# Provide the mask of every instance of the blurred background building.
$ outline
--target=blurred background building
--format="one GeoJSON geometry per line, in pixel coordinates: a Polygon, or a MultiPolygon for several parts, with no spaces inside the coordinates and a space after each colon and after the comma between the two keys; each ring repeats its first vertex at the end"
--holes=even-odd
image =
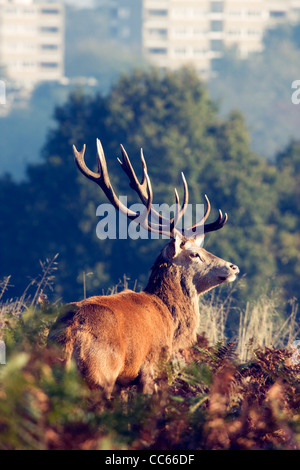
{"type": "Polygon", "coordinates": [[[37,3],[32,0],[0,0],[0,60],[1,70],[6,78],[26,87],[31,87],[40,81],[49,80],[60,80],[64,75],[64,14],[63,5],[59,3],[37,3]]]}
{"type": "MultiPolygon", "coordinates": [[[[263,37],[266,29],[285,21],[294,22],[300,18],[300,0],[221,0],[217,1],[203,0],[100,0],[94,4],[102,10],[104,15],[108,15],[109,29],[111,38],[123,44],[139,44],[144,57],[149,62],[161,68],[176,69],[188,63],[192,64],[204,79],[218,71],[219,63],[225,49],[235,47],[243,59],[251,53],[261,51],[263,46],[263,37]]],[[[17,84],[27,87],[42,81],[52,80],[59,81],[64,78],[64,3],[30,0],[0,0],[0,73],[17,84]]]]}
{"type": "MultiPolygon", "coordinates": [[[[247,57],[251,52],[261,52],[263,35],[266,29],[286,20],[295,21],[299,18],[300,10],[300,1],[278,0],[252,0],[251,2],[243,0],[224,0],[220,1],[200,0],[143,0],[143,15],[142,38],[143,50],[147,59],[159,67],[175,69],[187,63],[192,63],[202,76],[207,77],[212,73],[218,71],[218,63],[225,49],[234,46],[238,49],[241,57],[247,57]]],[[[119,5],[124,2],[118,0],[119,5]]]]}
{"type": "MultiPolygon", "coordinates": [[[[284,46],[283,37],[288,43],[283,54],[289,65],[285,67],[286,78],[278,78],[285,72],[274,74],[267,79],[269,90],[272,83],[282,100],[282,95],[299,76],[297,69],[299,58],[297,51],[300,26],[300,0],[0,0],[0,136],[1,154],[6,156],[6,167],[17,171],[11,162],[16,154],[8,140],[9,130],[18,127],[30,141],[31,150],[22,156],[23,166],[38,153],[54,106],[64,102],[71,91],[80,89],[88,93],[96,90],[105,95],[122,74],[134,69],[147,68],[152,65],[165,69],[175,69],[191,64],[206,83],[213,98],[218,100],[221,95],[223,112],[234,104],[243,110],[255,128],[258,121],[255,117],[258,107],[257,102],[254,110],[252,95],[243,109],[240,94],[229,94],[228,90],[240,90],[244,75],[240,75],[239,83],[222,90],[226,73],[235,79],[238,73],[237,69],[261,58],[262,63],[268,48],[268,38],[275,35],[279,46],[284,46]],[[31,122],[38,131],[33,133],[27,127],[31,122]],[[22,124],[16,126],[17,117],[22,124]],[[30,120],[25,112],[32,114],[30,120]]],[[[259,88],[252,72],[254,92],[259,88]]],[[[267,100],[267,91],[263,90],[261,102],[267,100]]],[[[261,136],[259,149],[266,147],[261,136]]],[[[284,116],[284,109],[279,109],[277,116],[284,116]]],[[[272,110],[269,114],[273,117],[276,113],[272,110]]],[[[0,170],[5,167],[2,159],[0,170]]],[[[273,103],[273,95],[267,103],[273,103]]],[[[277,58],[278,47],[273,55],[277,58]]],[[[244,93],[246,101],[249,93],[244,93]]]]}

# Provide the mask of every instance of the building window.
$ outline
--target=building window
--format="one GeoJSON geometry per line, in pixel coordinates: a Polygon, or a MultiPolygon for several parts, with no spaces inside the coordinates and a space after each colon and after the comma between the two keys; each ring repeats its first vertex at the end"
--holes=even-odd
{"type": "Polygon", "coordinates": [[[150,48],[149,47],[148,52],[151,54],[167,54],[167,48],[150,48]]]}
{"type": "Polygon", "coordinates": [[[58,45],[56,44],[42,44],[41,47],[44,50],[50,50],[48,51],[58,50],[58,45]]]}
{"type": "Polygon", "coordinates": [[[42,68],[52,69],[57,68],[58,68],[59,64],[56,62],[41,62],[41,64],[40,64],[42,68]]]}
{"type": "Polygon", "coordinates": [[[223,11],[223,1],[212,1],[210,5],[210,11],[213,13],[222,13],[223,11]]]}
{"type": "Polygon", "coordinates": [[[149,9],[148,12],[149,15],[152,16],[160,17],[164,17],[168,15],[168,10],[166,9],[149,9]]]}
{"type": "Polygon", "coordinates": [[[270,11],[270,17],[277,18],[282,18],[286,16],[286,12],[284,11],[270,11]]]}
{"type": "Polygon", "coordinates": [[[60,30],[59,29],[58,27],[50,26],[43,26],[45,27],[41,27],[41,32],[46,33],[56,33],[60,30]]]}
{"type": "Polygon", "coordinates": [[[210,47],[212,51],[217,51],[219,52],[223,50],[223,40],[219,40],[215,39],[217,40],[211,40],[210,43],[210,47]]]}
{"type": "Polygon", "coordinates": [[[211,31],[215,32],[219,32],[223,31],[223,21],[220,21],[215,20],[211,21],[211,31]]]}
{"type": "Polygon", "coordinates": [[[167,38],[168,30],[164,28],[151,28],[148,30],[148,34],[152,37],[160,38],[162,39],[167,38]]]}
{"type": "Polygon", "coordinates": [[[43,8],[41,10],[42,15],[43,14],[54,14],[56,15],[60,13],[61,12],[57,9],[43,8]]]}

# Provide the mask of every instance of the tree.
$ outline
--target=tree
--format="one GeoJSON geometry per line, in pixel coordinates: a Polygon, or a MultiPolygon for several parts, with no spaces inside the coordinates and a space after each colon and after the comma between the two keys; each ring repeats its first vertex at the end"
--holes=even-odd
{"type": "MultiPolygon", "coordinates": [[[[23,189],[23,221],[27,236],[19,250],[19,260],[30,271],[38,268],[38,260],[60,253],[60,262],[57,280],[57,293],[66,300],[75,300],[83,296],[83,273],[94,272],[88,279],[87,294],[95,294],[116,284],[125,274],[131,276],[131,287],[137,279],[140,285],[145,284],[151,264],[165,241],[159,240],[98,240],[95,231],[98,221],[95,215],[97,204],[107,202],[99,187],[84,179],[75,167],[71,153],[71,145],[81,146],[87,144],[86,158],[89,166],[95,165],[95,144],[97,136],[101,139],[108,162],[109,173],[117,195],[130,194],[128,181],[116,161],[115,155],[120,153],[118,144],[123,143],[140,175],[139,148],[143,146],[154,190],[155,202],[174,204],[173,188],[177,187],[181,195],[180,171],[184,172],[190,188],[190,203],[203,203],[205,192],[213,205],[212,218],[217,215],[218,207],[229,213],[229,221],[222,231],[207,237],[207,246],[210,251],[239,265],[242,274],[247,274],[244,295],[258,295],[268,279],[272,285],[277,280],[271,278],[276,270],[276,258],[270,247],[274,226],[271,219],[276,198],[274,191],[274,169],[251,151],[249,137],[242,115],[235,111],[226,119],[219,119],[216,105],[210,100],[206,87],[192,69],[185,68],[176,72],[138,71],[122,76],[107,96],[87,96],[79,92],[71,94],[65,105],[58,107],[55,112],[56,127],[50,132],[42,154],[43,162],[28,167],[28,180],[23,189]]],[[[7,261],[3,275],[16,272],[15,266],[7,261]]],[[[128,203],[139,201],[133,193],[128,203]]]]}
{"type": "Polygon", "coordinates": [[[251,134],[252,148],[261,155],[269,160],[274,161],[276,154],[288,145],[291,136],[297,137],[300,121],[299,107],[292,104],[291,97],[293,92],[291,88],[292,82],[300,76],[299,55],[299,37],[297,33],[300,25],[285,25],[268,31],[264,39],[264,50],[260,53],[252,54],[242,60],[234,50],[227,50],[222,60],[222,66],[218,76],[211,80],[208,85],[212,98],[219,101],[222,114],[226,115],[234,106],[242,111],[251,134]]]}
{"type": "Polygon", "coordinates": [[[300,141],[292,141],[286,150],[278,154],[276,161],[278,172],[276,184],[276,189],[278,196],[276,219],[276,229],[273,242],[278,268],[278,274],[281,283],[286,293],[287,298],[297,297],[299,289],[300,261],[300,162],[300,141]]]}

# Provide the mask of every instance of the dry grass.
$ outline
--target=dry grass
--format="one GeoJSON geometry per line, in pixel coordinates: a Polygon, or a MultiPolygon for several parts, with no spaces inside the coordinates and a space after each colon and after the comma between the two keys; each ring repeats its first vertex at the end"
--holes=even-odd
{"type": "Polygon", "coordinates": [[[240,361],[244,362],[249,360],[252,356],[255,349],[259,347],[290,348],[292,344],[295,340],[300,338],[300,328],[297,321],[298,305],[295,299],[289,302],[289,308],[290,312],[287,318],[282,313],[281,308],[276,297],[271,297],[263,296],[253,303],[247,303],[245,308],[234,307],[231,293],[223,302],[217,295],[213,294],[208,298],[201,298],[200,305],[200,324],[199,333],[204,333],[210,345],[235,339],[236,343],[236,353],[240,361]],[[231,329],[228,334],[228,329],[227,324],[233,309],[239,313],[239,324],[235,330],[231,329]]]}
{"type": "MultiPolygon", "coordinates": [[[[297,320],[298,306],[295,298],[289,302],[289,314],[287,318],[282,312],[282,308],[276,296],[263,296],[253,303],[247,303],[245,308],[235,306],[234,289],[228,291],[227,296],[222,295],[220,290],[213,290],[209,296],[200,296],[200,317],[199,334],[205,336],[210,346],[220,343],[225,343],[229,341],[234,341],[236,345],[236,354],[241,362],[248,361],[253,355],[253,351],[258,347],[290,348],[294,341],[300,338],[300,326],[297,320]],[[233,313],[240,322],[234,326],[228,324],[233,313]]],[[[53,258],[41,263],[41,274],[30,282],[24,292],[19,298],[2,301],[4,294],[10,287],[11,276],[4,278],[0,285],[0,340],[4,317],[9,313],[16,317],[20,317],[28,309],[34,309],[44,302],[45,292],[51,292],[57,263],[57,254],[53,258]]],[[[114,294],[128,287],[128,280],[125,275],[118,285],[102,293],[106,295],[114,294]]]]}
{"type": "Polygon", "coordinates": [[[100,411],[98,391],[90,391],[78,374],[74,363],[68,371],[57,358],[57,348],[45,348],[47,334],[57,312],[57,305],[50,303],[45,306],[39,299],[45,290],[51,288],[52,274],[55,260],[42,264],[42,275],[30,284],[36,289],[32,296],[27,289],[20,299],[1,303],[4,291],[10,286],[9,277],[0,286],[0,321],[6,318],[5,333],[8,360],[6,365],[0,367],[0,450],[28,449],[47,450],[65,449],[192,450],[229,449],[238,450],[277,449],[300,450],[300,391],[299,384],[300,364],[290,361],[292,353],[281,346],[287,346],[300,334],[296,319],[298,307],[295,301],[291,302],[289,318],[283,319],[280,307],[275,298],[264,297],[242,309],[235,307],[232,292],[222,301],[217,291],[209,297],[201,298],[201,316],[200,333],[205,330],[205,337],[198,335],[196,346],[183,352],[184,364],[180,371],[171,364],[161,373],[159,394],[151,397],[137,393],[134,385],[125,390],[127,399],[122,401],[118,395],[100,411]],[[235,330],[229,330],[228,325],[233,313],[240,318],[235,330]],[[236,340],[236,344],[232,343],[231,334],[236,340]]]}
{"type": "Polygon", "coordinates": [[[218,342],[224,342],[226,339],[226,335],[225,333],[227,320],[231,310],[232,306],[232,297],[228,296],[223,302],[215,292],[214,290],[209,297],[200,297],[199,304],[200,302],[200,321],[199,330],[200,334],[205,334],[206,337],[211,345],[215,344],[218,342]]]}
{"type": "Polygon", "coordinates": [[[284,348],[291,347],[292,343],[296,340],[300,333],[300,329],[296,321],[298,306],[294,300],[291,304],[292,306],[290,315],[286,318],[281,315],[276,304],[276,301],[271,298],[262,297],[253,306],[247,305],[245,311],[240,313],[240,319],[238,341],[238,347],[237,351],[239,358],[243,361],[249,360],[253,347],[267,347],[284,348]]]}

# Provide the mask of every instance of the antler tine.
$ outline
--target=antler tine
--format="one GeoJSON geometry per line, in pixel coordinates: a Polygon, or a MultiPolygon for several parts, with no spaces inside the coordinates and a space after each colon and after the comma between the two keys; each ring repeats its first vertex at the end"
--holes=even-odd
{"type": "MultiPolygon", "coordinates": [[[[211,205],[209,200],[206,194],[205,195],[205,199],[207,203],[207,207],[204,215],[201,220],[192,226],[188,228],[185,232],[187,237],[192,237],[195,233],[197,228],[202,226],[203,227],[203,231],[201,231],[201,233],[198,237],[203,236],[203,234],[221,229],[226,223],[228,219],[228,217],[226,213],[225,212],[224,218],[221,210],[219,210],[219,215],[215,222],[209,224],[205,224],[206,221],[210,213],[211,209],[211,205]]],[[[196,238],[197,238],[197,234],[196,233],[196,238]]]]}
{"type": "Polygon", "coordinates": [[[153,230],[149,221],[148,220],[149,212],[150,214],[153,198],[153,194],[151,182],[147,172],[147,168],[144,168],[143,173],[143,177],[146,183],[147,187],[147,191],[149,196],[147,200],[147,203],[145,207],[145,211],[141,214],[143,221],[143,227],[150,231],[154,231],[153,230]]]}
{"type": "Polygon", "coordinates": [[[207,203],[207,208],[202,220],[202,223],[205,223],[210,213],[211,209],[211,205],[209,199],[206,194],[204,196],[207,203]]]}
{"type": "MultiPolygon", "coordinates": [[[[147,205],[148,197],[148,186],[147,179],[145,175],[147,175],[149,180],[146,162],[143,154],[143,150],[141,148],[140,155],[141,161],[143,169],[143,176],[141,184],[139,182],[125,148],[121,145],[122,162],[118,157],[121,167],[128,177],[130,182],[130,187],[135,191],[136,191],[140,199],[145,206],[147,205]]],[[[156,217],[158,221],[158,224],[152,223],[150,226],[158,228],[157,226],[161,226],[165,225],[166,227],[170,227],[170,220],[164,217],[152,208],[151,211],[152,216],[156,217]]]]}
{"type": "Polygon", "coordinates": [[[187,182],[183,172],[181,172],[182,182],[183,180],[184,192],[184,200],[181,208],[180,215],[180,219],[184,214],[188,205],[188,203],[189,195],[187,182]]]}
{"type": "Polygon", "coordinates": [[[146,177],[145,175],[147,175],[149,177],[146,163],[145,158],[143,153],[143,149],[141,147],[140,152],[140,157],[142,165],[143,172],[141,185],[142,187],[145,186],[146,182],[145,181],[146,177]],[[146,174],[145,173],[146,170],[146,174]]]}
{"type": "Polygon", "coordinates": [[[97,157],[98,169],[99,173],[96,173],[90,170],[87,166],[84,159],[85,150],[86,146],[84,145],[82,150],[79,152],[73,144],[73,150],[76,164],[83,175],[95,182],[99,185],[105,194],[108,199],[118,211],[120,211],[126,215],[130,220],[135,220],[139,215],[139,214],[129,209],[123,204],[119,200],[115,194],[110,181],[108,174],[106,160],[101,143],[99,139],[97,139],[97,157]]]}
{"type": "Polygon", "coordinates": [[[184,191],[184,201],[179,211],[180,202],[178,193],[176,188],[174,189],[175,195],[176,204],[176,208],[174,216],[171,220],[171,233],[173,233],[175,228],[179,221],[183,216],[186,210],[188,203],[188,186],[184,175],[182,171],[181,173],[182,181],[183,181],[184,191]]]}
{"type": "Polygon", "coordinates": [[[219,215],[218,219],[214,222],[209,224],[204,225],[204,233],[209,233],[207,232],[215,231],[220,229],[227,223],[228,217],[227,213],[224,214],[224,218],[221,210],[219,210],[219,215]]]}
{"type": "Polygon", "coordinates": [[[167,222],[165,224],[159,223],[160,224],[150,222],[151,230],[155,232],[163,234],[168,235],[174,238],[176,235],[182,237],[183,233],[176,229],[176,226],[186,210],[188,203],[188,186],[185,177],[183,173],[181,173],[183,183],[184,187],[184,201],[179,211],[180,202],[178,193],[176,188],[174,189],[176,205],[174,217],[169,220],[157,213],[153,208],[151,210],[155,215],[157,217],[167,222]]]}
{"type": "Polygon", "coordinates": [[[102,145],[99,139],[96,140],[97,150],[97,159],[98,169],[99,173],[101,176],[103,187],[112,190],[112,188],[108,174],[107,165],[102,145]]]}
{"type": "Polygon", "coordinates": [[[154,232],[165,235],[170,236],[170,231],[168,230],[163,230],[162,225],[156,224],[151,223],[148,219],[149,214],[152,209],[153,193],[152,188],[151,181],[147,172],[147,169],[146,164],[143,169],[143,180],[145,180],[147,187],[147,191],[149,195],[147,199],[146,204],[145,211],[141,214],[143,226],[151,232],[154,232]],[[147,220],[147,225],[146,223],[147,220]]]}
{"type": "Polygon", "coordinates": [[[147,174],[147,167],[141,149],[141,159],[143,167],[143,176],[142,183],[139,183],[125,148],[121,145],[122,162],[119,158],[118,160],[122,168],[127,175],[130,181],[130,187],[137,192],[144,205],[148,199],[147,188],[147,179],[145,176],[145,170],[147,174]]]}
{"type": "MultiPolygon", "coordinates": [[[[147,167],[145,159],[143,152],[143,150],[141,147],[140,152],[140,157],[143,169],[143,170],[147,170],[146,171],[148,175],[147,168],[147,167]]],[[[144,179],[144,172],[143,173],[143,177],[144,179]]],[[[142,183],[143,185],[143,181],[144,181],[143,179],[141,185],[142,183]]]]}
{"type": "Polygon", "coordinates": [[[170,231],[173,237],[175,228],[180,218],[180,216],[181,210],[179,210],[180,202],[178,193],[176,188],[174,188],[175,198],[176,203],[175,206],[175,211],[174,216],[171,220],[170,229],[171,229],[170,231]]]}
{"type": "Polygon", "coordinates": [[[86,165],[84,158],[85,150],[86,150],[86,146],[84,143],[82,150],[79,152],[75,146],[76,145],[73,145],[73,149],[76,165],[83,175],[92,180],[98,183],[100,178],[100,175],[90,170],[86,165]]]}
{"type": "Polygon", "coordinates": [[[111,203],[113,204],[115,208],[122,211],[127,216],[132,219],[137,218],[138,214],[130,210],[121,203],[117,197],[112,187],[108,173],[106,160],[105,157],[102,145],[99,139],[96,140],[97,148],[97,160],[99,175],[100,175],[99,179],[99,183],[98,183],[111,203]]]}
{"type": "Polygon", "coordinates": [[[201,220],[197,222],[186,230],[187,233],[195,233],[197,228],[203,226],[209,215],[211,210],[211,205],[209,200],[206,194],[204,195],[207,205],[207,207],[204,215],[201,219],[201,220]]]}

